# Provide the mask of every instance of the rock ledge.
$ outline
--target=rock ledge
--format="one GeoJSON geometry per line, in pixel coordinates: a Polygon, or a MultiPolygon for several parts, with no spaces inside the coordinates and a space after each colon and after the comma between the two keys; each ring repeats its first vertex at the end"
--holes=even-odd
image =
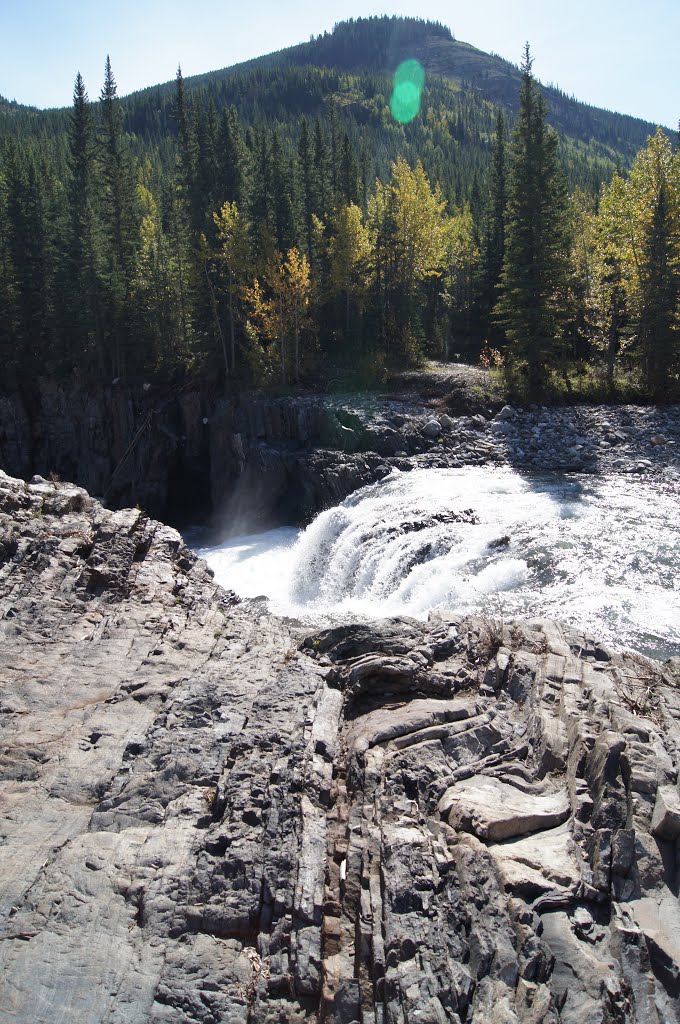
{"type": "Polygon", "coordinates": [[[680,919],[678,887],[680,693],[672,670],[631,655],[618,655],[552,623],[504,624],[443,616],[426,623],[403,619],[341,626],[310,636],[237,600],[216,586],[206,565],[185,548],[178,534],[133,510],[109,512],[78,488],[37,479],[28,485],[0,474],[1,825],[0,916],[0,1016],[24,1024],[186,1022],[433,1024],[680,1021],[680,919]]]}

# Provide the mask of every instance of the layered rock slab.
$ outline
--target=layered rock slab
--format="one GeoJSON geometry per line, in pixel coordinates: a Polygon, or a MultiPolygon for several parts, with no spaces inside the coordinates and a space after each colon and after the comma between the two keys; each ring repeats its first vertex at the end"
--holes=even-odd
{"type": "Polygon", "coordinates": [[[407,619],[343,626],[305,638],[303,629],[234,602],[174,533],[135,510],[110,513],[77,488],[37,480],[27,485],[0,475],[0,802],[2,840],[0,882],[0,1018],[29,1022],[404,1022],[672,1021],[679,1019],[676,805],[680,699],[671,669],[611,651],[549,623],[516,623],[497,638],[486,621],[443,617],[426,624],[407,619]]]}

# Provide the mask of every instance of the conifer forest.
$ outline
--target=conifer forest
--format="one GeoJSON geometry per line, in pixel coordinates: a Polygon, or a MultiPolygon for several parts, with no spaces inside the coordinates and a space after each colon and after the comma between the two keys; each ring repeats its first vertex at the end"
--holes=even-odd
{"type": "Polygon", "coordinates": [[[41,111],[0,100],[0,389],[28,391],[41,374],[59,380],[76,374],[85,383],[204,380],[220,388],[368,385],[427,358],[479,362],[497,369],[511,389],[527,398],[575,395],[677,397],[680,389],[680,158],[677,135],[632,118],[596,110],[537,83],[528,46],[518,69],[457,42],[444,26],[411,19],[373,18],[347,22],[309,43],[221,72],[185,80],[179,68],[174,82],[120,98],[109,58],[96,99],[78,74],[70,110],[41,111]],[[412,117],[399,116],[395,67],[413,55],[424,74],[412,117]],[[463,70],[452,76],[446,63],[454,52],[463,70]]]}

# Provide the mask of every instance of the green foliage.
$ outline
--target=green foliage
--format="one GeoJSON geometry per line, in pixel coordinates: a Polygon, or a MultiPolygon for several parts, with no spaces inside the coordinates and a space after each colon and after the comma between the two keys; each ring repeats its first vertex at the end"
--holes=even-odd
{"type": "Polygon", "coordinates": [[[615,392],[623,372],[642,372],[648,390],[664,394],[677,378],[678,162],[663,134],[636,160],[651,125],[594,110],[535,83],[529,67],[522,70],[456,41],[445,27],[414,19],[380,17],[348,21],[310,42],[232,69],[184,80],[180,68],[173,82],[120,99],[108,57],[99,103],[91,105],[78,75],[71,110],[43,112],[0,101],[0,340],[4,387],[27,386],[40,373],[102,381],[201,373],[216,381],[272,383],[321,372],[327,377],[381,378],[391,366],[466,350],[475,354],[486,340],[501,348],[507,331],[506,367],[518,382],[528,368],[530,389],[563,387],[567,356],[615,392]],[[390,105],[396,67],[407,61],[395,85],[414,85],[420,111],[408,124],[395,121],[390,105]],[[490,321],[501,283],[500,322],[490,321]],[[510,147],[505,144],[506,122],[513,128],[510,147]],[[561,172],[574,194],[568,204],[561,172]]]}
{"type": "Polygon", "coordinates": [[[530,393],[540,396],[545,389],[547,371],[557,360],[565,315],[563,292],[567,266],[565,256],[567,244],[566,193],[564,178],[557,159],[557,136],[547,124],[545,103],[532,75],[532,62],[527,44],[522,70],[523,78],[519,115],[511,139],[505,250],[501,280],[501,294],[496,309],[497,320],[505,329],[513,362],[526,364],[530,393]]]}

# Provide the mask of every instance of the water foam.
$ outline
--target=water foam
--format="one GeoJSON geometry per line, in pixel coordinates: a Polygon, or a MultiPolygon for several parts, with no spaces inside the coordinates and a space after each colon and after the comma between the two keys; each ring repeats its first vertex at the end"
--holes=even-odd
{"type": "Polygon", "coordinates": [[[349,616],[404,614],[425,618],[431,610],[480,610],[507,617],[522,615],[559,618],[589,631],[617,646],[631,646],[660,657],[680,652],[680,614],[678,492],[652,482],[620,478],[587,479],[521,476],[513,471],[478,467],[459,470],[419,470],[394,474],[380,483],[361,489],[340,505],[321,513],[305,531],[277,530],[203,551],[221,583],[247,598],[267,594],[273,611],[313,622],[349,616]]]}

